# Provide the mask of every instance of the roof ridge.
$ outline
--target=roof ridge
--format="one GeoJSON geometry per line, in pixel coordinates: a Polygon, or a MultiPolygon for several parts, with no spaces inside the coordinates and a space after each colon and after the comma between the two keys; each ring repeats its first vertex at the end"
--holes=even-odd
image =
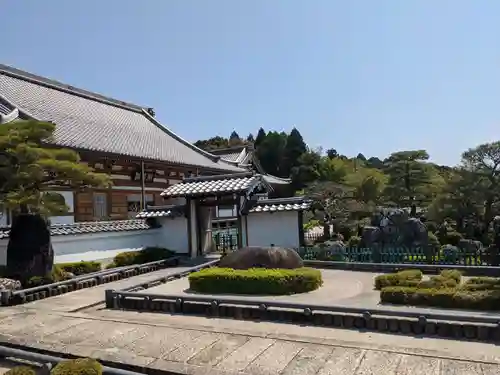
{"type": "Polygon", "coordinates": [[[4,64],[0,64],[0,73],[9,75],[15,78],[35,83],[53,89],[65,92],[88,99],[100,102],[106,104],[137,112],[141,112],[145,107],[116,99],[94,92],[76,87],[56,80],[41,76],[9,66],[4,64]]]}

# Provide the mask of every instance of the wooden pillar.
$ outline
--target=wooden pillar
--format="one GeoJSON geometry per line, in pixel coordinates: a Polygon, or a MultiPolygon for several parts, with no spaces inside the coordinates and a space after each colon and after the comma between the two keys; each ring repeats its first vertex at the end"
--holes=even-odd
{"type": "Polygon", "coordinates": [[[146,207],[146,203],[145,184],[145,170],[144,161],[141,161],[141,203],[140,205],[141,211],[145,209],[146,207]]]}
{"type": "Polygon", "coordinates": [[[298,220],[299,246],[304,247],[305,245],[305,239],[303,223],[303,211],[298,211],[298,220]]]}

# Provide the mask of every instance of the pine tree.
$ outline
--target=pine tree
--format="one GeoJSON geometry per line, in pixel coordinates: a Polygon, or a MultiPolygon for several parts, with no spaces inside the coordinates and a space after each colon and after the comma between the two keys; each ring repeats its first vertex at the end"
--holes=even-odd
{"type": "Polygon", "coordinates": [[[53,263],[53,253],[50,241],[50,235],[45,218],[50,215],[60,214],[68,210],[60,195],[46,192],[55,187],[67,187],[73,189],[89,187],[105,187],[110,184],[109,177],[104,174],[95,173],[91,168],[81,163],[78,153],[68,149],[49,147],[47,143],[53,136],[55,125],[51,123],[31,121],[16,121],[0,125],[0,202],[4,208],[11,209],[15,216],[10,235],[7,254],[7,274],[24,281],[33,276],[45,277],[47,272],[51,271],[53,263]]]}

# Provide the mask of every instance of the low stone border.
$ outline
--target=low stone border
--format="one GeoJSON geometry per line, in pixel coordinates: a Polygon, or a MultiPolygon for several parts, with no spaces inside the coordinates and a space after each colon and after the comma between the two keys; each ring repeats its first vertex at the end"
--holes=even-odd
{"type": "Polygon", "coordinates": [[[444,270],[460,270],[464,276],[483,276],[500,277],[500,267],[492,266],[473,266],[436,264],[394,263],[375,263],[353,262],[324,261],[314,260],[304,260],[304,265],[309,267],[356,271],[373,272],[390,273],[410,269],[418,269],[427,274],[438,274],[444,270]]]}
{"type": "Polygon", "coordinates": [[[162,295],[106,290],[106,307],[110,308],[139,311],[158,312],[240,319],[245,320],[274,321],[283,323],[306,324],[337,328],[356,329],[412,335],[436,336],[456,339],[475,340],[490,342],[500,342],[500,323],[498,318],[475,315],[468,316],[464,315],[458,316],[449,314],[408,312],[380,309],[369,309],[301,304],[240,299],[217,299],[200,296],[162,295]]]}
{"type": "Polygon", "coordinates": [[[5,290],[0,291],[0,306],[9,306],[22,304],[50,297],[107,283],[135,276],[141,274],[147,273],[174,266],[178,266],[181,257],[173,257],[167,259],[136,265],[122,267],[100,271],[63,281],[15,291],[5,290]]]}

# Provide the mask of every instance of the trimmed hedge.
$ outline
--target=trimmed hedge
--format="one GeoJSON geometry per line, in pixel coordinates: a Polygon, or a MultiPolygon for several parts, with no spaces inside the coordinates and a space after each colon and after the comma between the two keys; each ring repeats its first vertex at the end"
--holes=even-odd
{"type": "Polygon", "coordinates": [[[79,261],[81,262],[61,263],[56,265],[65,272],[68,272],[73,274],[76,276],[82,275],[95,272],[101,271],[101,263],[96,261],[79,261]]]}
{"type": "Polygon", "coordinates": [[[114,257],[113,262],[106,266],[107,269],[112,268],[146,263],[170,258],[174,256],[175,252],[165,248],[157,247],[147,247],[142,250],[123,252],[118,254],[114,257]]]}
{"type": "MultiPolygon", "coordinates": [[[[456,270],[446,270],[441,272],[439,276],[433,276],[428,280],[421,281],[417,285],[404,285],[404,281],[399,285],[386,286],[381,288],[380,297],[382,303],[388,303],[400,305],[422,306],[431,307],[477,310],[500,310],[500,279],[488,277],[481,277],[471,278],[461,285],[462,277],[460,272],[456,270]]],[[[411,280],[405,280],[410,284],[411,280]]]]}
{"type": "Polygon", "coordinates": [[[409,287],[388,287],[383,289],[380,294],[381,302],[401,305],[422,306],[448,308],[476,310],[500,310],[500,290],[487,290],[467,291],[455,288],[431,289],[420,289],[409,287]]]}
{"type": "Polygon", "coordinates": [[[311,268],[285,269],[274,269],[256,268],[245,270],[236,270],[228,268],[222,268],[214,267],[201,270],[190,274],[189,279],[190,289],[199,293],[222,294],[271,295],[285,295],[308,292],[318,289],[323,283],[321,271],[311,268]]]}
{"type": "Polygon", "coordinates": [[[59,362],[55,367],[51,370],[50,375],[102,375],[103,369],[101,364],[95,360],[90,358],[79,358],[77,359],[67,360],[59,362]]]}
{"type": "Polygon", "coordinates": [[[30,278],[24,287],[35,287],[49,284],[61,281],[67,279],[67,273],[71,273],[77,276],[100,271],[101,269],[101,265],[99,262],[91,261],[81,261],[79,262],[63,263],[59,264],[55,264],[51,273],[51,274],[45,277],[41,277],[37,276],[30,278]]]}
{"type": "Polygon", "coordinates": [[[6,372],[4,375],[36,375],[36,371],[32,368],[28,366],[16,366],[6,372]]]}
{"type": "Polygon", "coordinates": [[[423,275],[420,270],[405,270],[397,273],[391,274],[387,274],[376,276],[374,280],[376,290],[380,290],[385,287],[394,286],[417,286],[421,282],[423,275]]]}

